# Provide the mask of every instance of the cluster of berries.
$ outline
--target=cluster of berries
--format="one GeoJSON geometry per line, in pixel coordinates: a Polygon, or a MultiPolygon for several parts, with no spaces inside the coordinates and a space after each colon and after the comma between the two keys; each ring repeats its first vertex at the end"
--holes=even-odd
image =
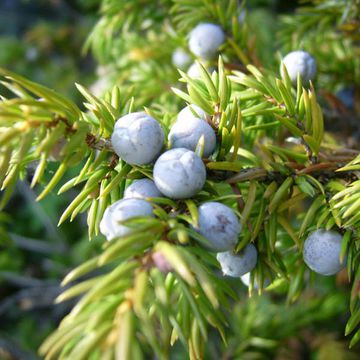
{"type": "MultiPolygon", "coordinates": [[[[165,196],[174,199],[184,199],[194,197],[203,187],[206,180],[206,169],[200,156],[195,152],[201,139],[203,140],[203,156],[208,157],[216,150],[216,133],[208,122],[210,116],[197,106],[193,105],[184,108],[179,114],[168,135],[168,139],[171,149],[160,154],[164,144],[164,133],[158,121],[143,112],[131,113],[122,117],[116,122],[111,139],[112,146],[117,155],[126,162],[133,165],[146,165],[154,162],[153,173],[153,180],[147,178],[133,181],[131,185],[126,188],[123,199],[116,202],[106,209],[100,224],[100,231],[110,240],[128,235],[134,230],[122,224],[125,220],[136,217],[149,216],[154,216],[152,205],[146,199],[165,196]]],[[[207,202],[198,207],[198,226],[194,229],[207,239],[209,249],[218,252],[217,258],[221,265],[224,274],[237,277],[251,271],[256,264],[257,258],[257,251],[252,244],[248,245],[241,254],[234,254],[233,250],[238,241],[241,229],[241,225],[235,213],[230,207],[218,202],[207,202]]]]}
{"type": "MultiPolygon", "coordinates": [[[[226,37],[222,27],[216,24],[208,23],[200,23],[190,32],[189,37],[188,45],[191,52],[194,55],[201,61],[205,62],[213,59],[217,54],[220,47],[224,44],[226,37]]],[[[300,75],[304,84],[306,84],[315,77],[317,68],[315,60],[308,52],[301,50],[291,52],[284,57],[283,62],[286,68],[290,78],[293,84],[296,85],[298,73],[300,75]]],[[[195,78],[200,76],[200,72],[196,63],[191,64],[192,60],[189,54],[183,48],[179,48],[174,51],[172,58],[172,61],[175,66],[182,70],[188,69],[187,72],[189,76],[195,78]]],[[[245,12],[241,12],[238,19],[240,23],[244,21],[245,12]]],[[[212,67],[207,70],[211,71],[212,67]]]]}
{"type": "MultiPolygon", "coordinates": [[[[113,149],[120,158],[132,165],[145,165],[154,163],[153,172],[153,180],[147,178],[133,181],[125,191],[123,199],[116,202],[106,209],[100,224],[100,231],[110,240],[130,234],[133,230],[121,223],[128,219],[141,216],[154,216],[152,205],[147,199],[165,196],[172,199],[186,199],[192,197],[202,190],[206,180],[206,169],[199,153],[200,144],[202,156],[207,158],[213,154],[217,144],[215,132],[211,125],[211,119],[203,110],[195,105],[190,105],[181,110],[168,135],[169,149],[161,154],[164,143],[164,132],[158,121],[143,112],[131,113],[122,117],[116,122],[111,139],[113,149]]],[[[198,226],[194,229],[207,239],[209,250],[217,252],[217,258],[224,274],[235,277],[243,277],[243,283],[249,284],[249,272],[256,266],[258,254],[255,245],[249,244],[238,254],[233,253],[241,231],[241,225],[237,216],[231,208],[219,202],[207,202],[198,207],[198,226]]],[[[340,256],[342,236],[332,231],[316,230],[305,240],[303,256],[305,263],[314,271],[323,275],[333,275],[345,266],[340,261],[340,256]]],[[[192,53],[202,60],[212,60],[217,53],[219,48],[225,41],[225,35],[221,27],[215,24],[201,23],[190,32],[189,47],[192,53]]],[[[316,73],[316,63],[313,57],[305,51],[295,51],[288,54],[283,60],[291,81],[295,85],[299,74],[304,82],[308,82],[314,78],[316,73]]],[[[177,67],[182,68],[188,66],[191,59],[187,53],[179,49],[174,53],[173,62],[177,67]]]]}
{"type": "MultiPolygon", "coordinates": [[[[123,199],[116,202],[106,209],[100,225],[100,231],[110,240],[131,234],[132,228],[126,226],[121,223],[128,219],[141,216],[154,216],[152,205],[145,199],[165,196],[174,199],[184,199],[194,197],[203,187],[206,180],[206,171],[203,161],[195,151],[200,140],[203,139],[203,153],[205,157],[211,156],[216,147],[216,136],[215,132],[208,122],[209,116],[201,109],[193,105],[185,107],[179,114],[176,121],[169,132],[168,139],[171,148],[160,155],[164,142],[164,132],[158,121],[143,112],[131,113],[122,117],[116,122],[111,139],[113,148],[118,156],[130,164],[137,165],[145,165],[155,162],[153,169],[153,180],[147,178],[133,181],[131,185],[126,188],[123,199]]],[[[255,267],[257,260],[257,250],[253,244],[248,244],[240,254],[233,253],[241,231],[241,225],[235,213],[230,207],[218,202],[207,202],[198,207],[198,227],[194,229],[207,239],[209,249],[218,252],[217,257],[224,274],[235,277],[243,276],[249,272],[255,267]]],[[[304,261],[314,271],[323,275],[332,275],[341,270],[345,265],[339,261],[342,236],[332,231],[317,230],[308,237],[304,244],[304,261]]]]}
{"type": "MultiPolygon", "coordinates": [[[[328,276],[336,274],[344,268],[346,263],[346,258],[342,261],[340,260],[342,241],[342,236],[337,232],[320,229],[311,233],[304,243],[303,257],[304,261],[310,269],[319,274],[328,276]]],[[[295,86],[296,82],[299,74],[304,85],[315,78],[316,72],[316,61],[310,54],[301,50],[291,52],[284,57],[283,61],[291,81],[295,86]]]]}

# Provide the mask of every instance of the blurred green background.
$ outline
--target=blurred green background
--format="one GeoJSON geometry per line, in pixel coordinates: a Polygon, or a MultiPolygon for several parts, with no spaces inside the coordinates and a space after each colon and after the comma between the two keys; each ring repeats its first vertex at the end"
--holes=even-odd
{"type": "MultiPolygon", "coordinates": [[[[0,359],[37,359],[37,347],[73,306],[73,302],[57,305],[52,303],[61,290],[59,283],[65,274],[73,267],[97,252],[101,244],[101,240],[88,241],[86,219],[80,216],[73,222],[57,227],[59,215],[74,196],[74,191],[60,197],[53,194],[39,203],[34,202],[40,189],[29,189],[29,178],[18,185],[5,213],[0,214],[0,359]]],[[[221,344],[216,336],[209,338],[208,359],[256,359],[358,359],[360,355],[359,347],[351,352],[347,350],[348,342],[343,333],[347,317],[349,286],[345,275],[341,273],[337,278],[313,278],[305,292],[295,304],[287,306],[282,295],[271,294],[255,295],[248,300],[246,285],[240,290],[242,301],[235,308],[231,324],[231,336],[227,347],[221,344]]],[[[31,1],[11,0],[0,0],[0,65],[53,88],[80,103],[80,97],[74,86],[75,81],[90,87],[96,80],[96,64],[90,55],[81,52],[84,43],[98,16],[98,0],[35,0],[31,1]]],[[[291,13],[297,5],[296,1],[263,1],[248,1],[256,11],[254,15],[263,26],[260,54],[264,57],[273,52],[272,35],[278,14],[291,13]]],[[[186,358],[181,354],[179,348],[179,358],[186,358]]],[[[68,179],[75,174],[68,173],[68,179]]]]}
{"type": "MultiPolygon", "coordinates": [[[[99,244],[95,240],[89,244],[87,235],[86,220],[81,218],[57,229],[59,215],[73,197],[74,193],[59,197],[53,194],[41,203],[34,202],[39,189],[30,189],[28,178],[18,183],[15,193],[6,209],[6,213],[0,216],[0,227],[7,230],[10,240],[1,232],[0,247],[0,359],[37,359],[37,349],[43,340],[69,310],[73,304],[53,305],[54,298],[60,293],[59,281],[75,264],[79,264],[97,251],[99,244]]],[[[0,0],[0,65],[26,76],[34,81],[44,84],[79,102],[80,97],[74,85],[75,80],[89,86],[95,80],[94,63],[90,56],[81,55],[81,49],[88,33],[95,20],[97,6],[90,1],[42,1],[0,0]]],[[[29,178],[32,172],[30,168],[29,178]]]]}

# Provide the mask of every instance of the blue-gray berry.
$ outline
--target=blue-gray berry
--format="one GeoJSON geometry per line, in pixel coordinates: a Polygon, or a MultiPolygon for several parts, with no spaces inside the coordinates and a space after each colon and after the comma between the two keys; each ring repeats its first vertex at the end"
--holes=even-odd
{"type": "Polygon", "coordinates": [[[206,178],[206,169],[200,157],[194,152],[184,148],[176,148],[163,153],[157,160],[154,166],[153,173],[154,181],[158,189],[166,196],[170,198],[177,199],[190,198],[200,191],[204,185],[206,178]]]}
{"type": "Polygon", "coordinates": [[[192,78],[197,78],[201,77],[200,69],[199,68],[197,64],[195,63],[193,63],[188,69],[187,74],[192,78]]]}
{"type": "Polygon", "coordinates": [[[283,62],[286,67],[288,73],[291,80],[293,84],[297,84],[297,77],[299,72],[302,79],[302,84],[307,84],[311,80],[313,80],[316,74],[316,62],[314,58],[307,52],[300,50],[291,52],[284,57],[283,62]]]}
{"type": "Polygon", "coordinates": [[[164,140],[164,133],[159,123],[155,119],[143,112],[134,112],[121,117],[115,124],[111,140],[112,146],[117,155],[128,163],[135,165],[142,165],[151,163],[157,158],[162,148],[164,140]]]}
{"type": "Polygon", "coordinates": [[[184,49],[179,48],[175,50],[172,55],[172,62],[176,68],[183,70],[186,70],[190,65],[192,61],[192,60],[188,53],[183,50],[184,49]]]}
{"type": "Polygon", "coordinates": [[[103,235],[105,235],[108,241],[115,239],[113,238],[123,237],[130,234],[134,230],[131,228],[119,223],[128,219],[136,217],[149,216],[153,216],[153,211],[152,207],[150,203],[142,199],[133,199],[123,199],[118,201],[114,203],[109,207],[105,211],[103,217],[100,223],[100,230],[103,235]]]}
{"type": "Polygon", "coordinates": [[[207,113],[198,106],[193,104],[192,104],[185,107],[179,112],[177,117],[177,121],[187,121],[190,117],[193,118],[199,118],[206,121],[211,118],[210,117],[207,113]]]}
{"type": "Polygon", "coordinates": [[[214,131],[210,125],[205,121],[199,118],[194,117],[192,113],[187,119],[183,118],[174,123],[169,133],[169,141],[172,148],[185,148],[194,151],[196,150],[196,147],[199,141],[202,136],[204,137],[204,149],[203,156],[206,157],[210,156],[214,152],[216,145],[216,136],[214,131]]]}
{"type": "Polygon", "coordinates": [[[218,51],[218,48],[224,43],[225,39],[225,35],[221,27],[217,25],[209,23],[200,23],[191,31],[189,39],[189,47],[192,53],[200,58],[209,60],[215,57],[218,51]]]}
{"type": "Polygon", "coordinates": [[[321,229],[319,229],[310,234],[310,236],[305,240],[303,254],[304,260],[308,267],[317,273],[323,275],[334,275],[345,267],[345,260],[342,264],[340,261],[340,256],[342,237],[339,233],[332,231],[328,231],[321,229]]]}
{"type": "Polygon", "coordinates": [[[230,207],[218,202],[208,202],[201,205],[198,209],[198,227],[197,231],[207,239],[209,243],[209,247],[213,250],[218,251],[223,251],[232,250],[237,243],[241,230],[241,225],[235,213],[230,207]]]}
{"type": "Polygon", "coordinates": [[[161,197],[162,195],[160,191],[157,188],[154,182],[150,179],[141,179],[137,180],[134,180],[131,185],[128,186],[125,190],[124,194],[124,198],[143,198],[143,199],[151,197],[161,197]]]}
{"type": "Polygon", "coordinates": [[[233,277],[240,277],[245,274],[251,271],[256,266],[257,260],[257,250],[253,244],[248,244],[241,253],[235,254],[231,251],[223,252],[217,254],[217,259],[221,266],[223,274],[233,277]]]}
{"type": "MultiPolygon", "coordinates": [[[[201,74],[199,66],[197,63],[193,63],[188,69],[187,71],[187,75],[194,79],[202,77],[201,76],[201,74]]],[[[215,67],[209,66],[211,67],[205,67],[208,72],[209,73],[211,74],[216,70],[215,67]]]]}

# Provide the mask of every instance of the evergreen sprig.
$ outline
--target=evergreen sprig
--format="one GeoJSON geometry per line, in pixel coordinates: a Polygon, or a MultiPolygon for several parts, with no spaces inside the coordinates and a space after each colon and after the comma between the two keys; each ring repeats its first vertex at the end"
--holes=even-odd
{"type": "MultiPolygon", "coordinates": [[[[25,178],[30,163],[38,162],[31,185],[41,184],[50,162],[57,161],[58,168],[37,199],[42,199],[61,184],[58,194],[77,188],[78,194],[61,215],[59,224],[86,212],[90,238],[99,233],[99,224],[107,207],[122,198],[128,183],[139,178],[152,178],[152,165],[143,166],[129,165],[115,154],[110,139],[115,121],[121,116],[142,108],[159,121],[167,135],[175,119],[178,106],[184,103],[196,105],[210,115],[208,122],[217,134],[217,147],[212,156],[203,160],[207,170],[207,179],[203,190],[189,200],[149,199],[154,207],[155,218],[141,217],[128,220],[123,224],[134,229],[131,235],[105,243],[100,253],[67,274],[62,284],[68,286],[58,298],[58,302],[82,296],[78,303],[41,347],[40,352],[47,359],[142,359],[153,353],[160,359],[167,359],[175,343],[179,342],[186,348],[191,359],[202,359],[211,328],[215,328],[226,344],[230,309],[238,297],[231,280],[219,277],[219,265],[214,255],[206,247],[206,239],[195,231],[198,225],[198,205],[208,201],[220,201],[232,208],[239,217],[243,228],[235,252],[239,252],[250,243],[256,243],[259,255],[256,267],[251,273],[249,293],[256,288],[260,294],[269,282],[268,291],[284,291],[289,303],[296,301],[304,289],[309,272],[302,258],[304,242],[310,232],[319,228],[335,229],[343,236],[341,257],[347,260],[348,276],[352,283],[350,307],[351,314],[345,333],[353,335],[350,347],[360,341],[359,266],[360,204],[359,151],[336,145],[325,135],[323,110],[313,84],[303,84],[299,75],[296,86],[292,85],[285,66],[281,65],[283,79],[270,69],[257,66],[246,24],[240,26],[237,17],[243,9],[233,1],[163,1],[145,6],[143,1],[128,2],[103,0],[101,10],[102,16],[89,39],[93,52],[103,62],[115,62],[115,76],[124,86],[115,86],[102,97],[97,97],[81,85],[76,86],[84,98],[83,108],[52,90],[5,70],[1,70],[2,84],[13,94],[0,102],[0,178],[4,192],[0,206],[4,208],[18,179],[25,178]],[[215,71],[209,71],[207,64],[197,62],[201,76],[195,78],[182,71],[178,84],[175,69],[162,60],[168,59],[180,36],[202,20],[221,24],[227,36],[215,71]],[[79,169],[77,176],[62,184],[62,180],[69,167],[79,169]],[[179,34],[159,33],[173,25],[179,29],[179,34]],[[172,45],[163,51],[158,39],[172,45]],[[173,24],[166,18],[170,7],[173,24]],[[142,39],[135,35],[141,30],[142,39]]],[[[325,7],[328,11],[323,24],[326,34],[340,10],[330,1],[318,1],[315,14],[325,7]]],[[[204,146],[201,139],[196,150],[201,155],[204,146]]],[[[303,34],[313,23],[309,19],[304,25],[303,34]]]]}
{"type": "MultiPolygon", "coordinates": [[[[218,72],[210,74],[201,66],[201,79],[192,79],[183,72],[181,81],[185,83],[187,92],[174,89],[175,93],[190,103],[199,105],[211,115],[211,124],[216,129],[219,140],[217,151],[206,164],[209,172],[207,184],[202,192],[191,201],[154,200],[156,219],[140,218],[127,221],[126,225],[136,227],[136,232],[128,237],[107,244],[99,256],[83,264],[68,275],[64,285],[98,268],[103,270],[100,275],[76,284],[64,292],[57,301],[62,301],[85,294],[57,331],[44,344],[40,351],[50,359],[61,353],[64,358],[86,358],[91,352],[95,358],[115,352],[119,358],[137,357],[148,345],[161,358],[166,358],[169,346],[178,339],[187,347],[192,358],[200,358],[207,335],[207,324],[214,326],[224,335],[226,319],[222,313],[228,296],[237,297],[225,280],[219,280],[214,271],[217,267],[213,257],[202,245],[205,241],[190,228],[197,225],[196,204],[209,200],[221,200],[236,207],[244,227],[243,235],[237,247],[238,252],[251,241],[257,242],[260,258],[252,279],[263,285],[266,277],[287,284],[289,301],[295,300],[301,292],[305,274],[300,255],[304,238],[310,230],[323,225],[328,229],[339,226],[346,230],[343,253],[348,253],[348,269],[356,284],[359,274],[355,274],[358,263],[356,243],[350,239],[358,230],[348,223],[339,222],[339,208],[351,203],[345,199],[332,207],[332,201],[351,195],[356,196],[357,180],[343,188],[342,173],[349,182],[357,165],[357,158],[351,151],[344,163],[328,161],[328,157],[336,155],[336,150],[329,153],[323,146],[323,120],[313,87],[304,89],[299,79],[297,89],[292,88],[288,78],[278,79],[271,73],[264,74],[253,66],[248,66],[249,75],[235,71],[233,75],[227,75],[220,57],[218,72]],[[312,202],[299,228],[288,220],[288,211],[306,198],[312,202]],[[153,253],[160,253],[172,270],[166,275],[154,266],[153,253]],[[289,134],[299,140],[289,146],[276,146],[271,139],[283,142],[289,134]],[[158,325],[164,330],[160,338],[157,334],[158,325]],[[283,257],[291,249],[293,256],[283,257]],[[102,351],[94,350],[100,343],[102,351]]],[[[102,100],[95,97],[78,84],[78,88],[86,100],[86,112],[51,91],[7,72],[7,87],[16,91],[19,97],[1,103],[3,159],[10,151],[9,169],[2,185],[8,189],[30,161],[40,160],[33,184],[40,180],[46,168],[48,157],[61,136],[67,140],[60,152],[61,159],[58,170],[40,195],[39,200],[47,195],[61,179],[65,169],[87,158],[80,174],[60,187],[59,194],[85,181],[79,193],[60,218],[60,223],[68,218],[72,219],[80,212],[88,211],[89,234],[97,233],[99,223],[106,206],[121,198],[127,179],[151,175],[151,169],[127,165],[113,154],[108,138],[115,120],[121,113],[132,110],[132,101],[122,97],[117,87],[102,100]]],[[[357,323],[357,303],[347,330],[352,331],[357,323]]],[[[345,219],[354,212],[340,210],[345,219]]]]}
{"type": "Polygon", "coordinates": [[[359,24],[359,11],[360,5],[359,1],[347,0],[336,1],[328,0],[322,0],[318,1],[313,1],[311,5],[299,7],[293,16],[287,15],[282,17],[282,25],[279,30],[279,42],[284,52],[288,52],[295,48],[301,48],[305,49],[311,53],[316,53],[318,64],[321,70],[319,80],[326,89],[329,90],[339,85],[339,83],[352,84],[358,86],[360,80],[359,67],[359,46],[358,42],[360,29],[359,24]]]}

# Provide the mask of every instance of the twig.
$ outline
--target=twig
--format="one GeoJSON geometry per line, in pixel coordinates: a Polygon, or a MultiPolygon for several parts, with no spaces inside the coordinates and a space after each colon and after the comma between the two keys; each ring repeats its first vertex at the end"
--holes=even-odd
{"type": "Polygon", "coordinates": [[[242,195],[239,189],[236,185],[231,185],[231,187],[233,191],[236,195],[239,195],[239,197],[236,197],[237,205],[238,205],[238,209],[241,213],[245,205],[245,203],[243,199],[242,195]]]}
{"type": "MultiPolygon", "coordinates": [[[[253,180],[272,181],[278,177],[280,179],[284,177],[284,175],[277,171],[266,171],[265,169],[257,167],[257,168],[244,169],[228,178],[226,180],[227,183],[232,184],[253,180]]],[[[306,167],[302,167],[295,163],[289,162],[285,164],[294,175],[314,174],[313,175],[320,172],[320,177],[326,170],[326,175],[330,176],[334,176],[337,169],[342,168],[347,162],[324,162],[320,163],[312,164],[306,167]]],[[[358,177],[358,171],[354,170],[350,170],[348,171],[344,171],[340,173],[336,173],[336,176],[341,177],[352,176],[358,177]]]]}
{"type": "Polygon", "coordinates": [[[99,138],[94,135],[90,133],[89,132],[86,136],[86,137],[85,141],[88,146],[94,149],[100,150],[107,149],[111,152],[114,152],[113,147],[112,149],[111,141],[107,139],[99,138]]]}
{"type": "Polygon", "coordinates": [[[301,170],[298,170],[297,173],[298,175],[314,173],[315,172],[325,170],[334,170],[339,168],[338,164],[337,163],[329,162],[325,162],[323,163],[319,163],[311,165],[301,170]]]}

